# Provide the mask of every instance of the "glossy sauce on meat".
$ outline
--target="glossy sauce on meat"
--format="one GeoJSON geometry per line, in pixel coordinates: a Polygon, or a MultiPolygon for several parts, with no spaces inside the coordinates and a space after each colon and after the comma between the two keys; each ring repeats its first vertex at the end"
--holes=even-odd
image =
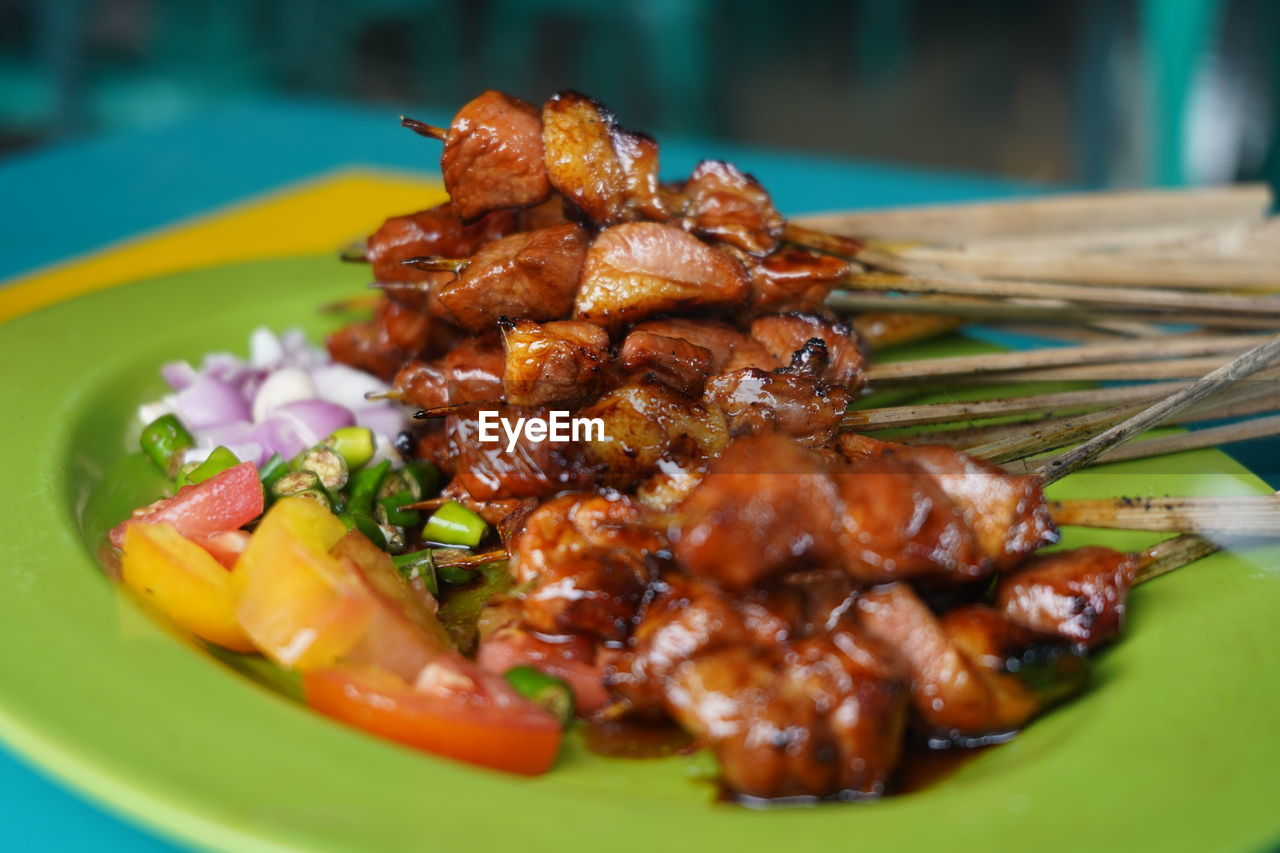
{"type": "Polygon", "coordinates": [[[586,233],[578,224],[565,224],[511,235],[489,243],[478,250],[457,277],[440,288],[437,298],[460,326],[474,333],[492,330],[501,318],[547,321],[564,317],[572,309],[588,241],[586,233]]]}
{"type": "Polygon", "coordinates": [[[638,222],[616,225],[601,232],[588,250],[574,309],[574,317],[599,323],[616,332],[624,326],[659,313],[696,311],[731,306],[741,301],[747,293],[747,281],[742,269],[728,257],[714,250],[693,236],[673,227],[653,222],[638,222]]]}
{"type": "Polygon", "coordinates": [[[520,99],[490,89],[464,106],[456,115],[447,134],[441,158],[441,167],[447,189],[460,217],[467,222],[498,208],[519,208],[541,203],[551,192],[544,164],[542,130],[538,110],[520,99]]]}

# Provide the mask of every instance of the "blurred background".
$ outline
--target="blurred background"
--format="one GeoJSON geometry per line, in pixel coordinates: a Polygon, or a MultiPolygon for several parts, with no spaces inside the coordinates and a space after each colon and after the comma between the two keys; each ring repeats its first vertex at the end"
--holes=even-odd
{"type": "Polygon", "coordinates": [[[54,140],[170,123],[238,101],[285,97],[348,101],[398,112],[447,112],[484,88],[497,87],[536,101],[559,88],[580,88],[611,105],[624,124],[660,135],[719,138],[761,145],[1087,186],[1167,185],[1261,178],[1279,182],[1280,2],[1273,0],[812,0],[803,4],[747,0],[353,0],[0,0],[0,156],[54,140]]]}

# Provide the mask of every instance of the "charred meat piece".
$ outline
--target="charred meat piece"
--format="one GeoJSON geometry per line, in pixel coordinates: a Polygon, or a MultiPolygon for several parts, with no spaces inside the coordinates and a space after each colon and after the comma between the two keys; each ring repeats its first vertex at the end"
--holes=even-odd
{"type": "Polygon", "coordinates": [[[333,332],[326,339],[326,348],[334,361],[372,374],[385,381],[391,381],[404,359],[404,354],[390,347],[378,325],[372,321],[348,325],[333,332]]]}
{"type": "Polygon", "coordinates": [[[857,601],[858,622],[864,631],[890,651],[909,674],[914,710],[932,734],[944,737],[972,737],[1013,732],[1043,708],[1043,702],[1015,676],[1003,671],[1004,658],[984,653],[990,651],[989,638],[964,621],[976,614],[962,614],[954,628],[963,639],[958,643],[948,632],[948,628],[905,583],[893,583],[866,591],[857,601]],[[967,639],[970,652],[983,651],[982,655],[970,657],[962,646],[967,639]]]}
{"type": "Polygon", "coordinates": [[[439,288],[437,296],[440,303],[464,329],[476,334],[493,329],[500,318],[546,321],[565,317],[572,310],[587,246],[587,233],[578,225],[565,224],[507,236],[481,247],[454,279],[439,288]]]}
{"type": "Polygon", "coordinates": [[[644,508],[628,497],[612,493],[567,494],[548,501],[533,512],[512,544],[513,570],[519,583],[530,585],[521,595],[523,618],[535,630],[555,634],[570,631],[607,641],[624,641],[630,633],[636,613],[656,574],[658,554],[666,548],[662,536],[646,528],[644,508]]]}
{"type": "Polygon", "coordinates": [[[743,255],[741,259],[748,270],[750,283],[750,298],[746,316],[791,311],[810,312],[819,311],[832,289],[850,275],[850,264],[842,259],[798,248],[782,248],[760,258],[743,255]]]}
{"type": "Polygon", "coordinates": [[[827,383],[841,386],[853,392],[860,390],[866,383],[864,374],[865,358],[860,341],[850,325],[846,322],[812,314],[789,312],[761,316],[752,321],[750,329],[751,337],[760,342],[780,366],[795,366],[796,361],[814,341],[820,342],[825,352],[825,361],[817,367],[815,377],[827,383]]]}
{"type": "Polygon", "coordinates": [[[470,221],[496,209],[528,207],[544,201],[551,192],[544,163],[542,128],[537,108],[519,99],[493,90],[483,93],[462,107],[453,120],[444,141],[441,166],[446,187],[461,219],[470,221]]]}
{"type": "Polygon", "coordinates": [[[734,645],[693,658],[679,666],[666,697],[667,711],[686,729],[708,744],[718,757],[727,787],[740,794],[762,798],[798,796],[878,796],[883,794],[901,755],[908,693],[894,677],[894,669],[854,632],[842,631],[830,636],[803,640],[783,650],[734,645]]]}
{"type": "Polygon", "coordinates": [[[542,114],[545,167],[550,183],[581,216],[595,225],[604,226],[640,217],[666,219],[666,211],[659,194],[657,145],[651,138],[619,129],[613,116],[602,104],[575,92],[560,92],[545,103],[542,114]]]}
{"type": "Polygon", "coordinates": [[[673,572],[663,580],[654,599],[645,607],[629,648],[619,659],[608,680],[613,693],[626,699],[632,711],[644,713],[660,711],[662,694],[678,667],[685,661],[709,651],[729,645],[752,645],[766,648],[835,630],[857,593],[852,582],[840,572],[816,572],[792,582],[730,594],[708,582],[673,572]]]}
{"type": "Polygon", "coordinates": [[[992,571],[992,561],[983,557],[961,512],[931,476],[909,463],[886,456],[851,464],[810,451],[779,435],[764,435],[734,441],[678,507],[671,533],[677,557],[695,576],[710,577],[730,589],[742,589],[765,578],[823,567],[839,567],[861,583],[876,583],[905,578],[934,578],[955,582],[980,578],[992,571]]]}
{"type": "Polygon", "coordinates": [[[587,253],[574,309],[574,318],[600,323],[615,333],[625,326],[659,313],[688,313],[732,306],[747,298],[747,281],[742,268],[727,256],[714,250],[692,235],[671,226],[652,222],[637,222],[617,225],[600,232],[587,253]]]}
{"type": "Polygon", "coordinates": [[[836,484],[819,456],[778,435],[737,439],[712,466],[710,471],[677,508],[677,521],[670,531],[677,560],[694,576],[711,579],[729,590],[743,590],[773,575],[802,568],[809,569],[831,565],[837,560],[840,496],[836,484]]]}
{"type": "Polygon", "coordinates": [[[653,376],[675,389],[691,395],[700,394],[707,376],[712,372],[713,358],[710,350],[681,338],[664,335],[641,329],[634,329],[624,340],[619,351],[618,361],[627,373],[653,376]]]}
{"type": "Polygon", "coordinates": [[[728,243],[754,255],[766,255],[777,247],[785,221],[775,208],[769,195],[756,180],[729,163],[717,160],[707,160],[700,163],[682,188],[683,210],[676,222],[699,236],[728,243]]]}
{"type": "Polygon", "coordinates": [[[1068,642],[1091,648],[1114,638],[1122,628],[1127,595],[1136,574],[1135,556],[1100,547],[1085,547],[1035,557],[1002,578],[997,589],[997,606],[1005,619],[1040,635],[1059,638],[1068,642]]]}
{"type": "Polygon", "coordinates": [[[541,324],[525,320],[505,324],[502,331],[505,359],[503,382],[504,399],[510,404],[529,406],[577,405],[595,398],[603,388],[612,359],[608,334],[598,325],[582,321],[555,321],[541,324]]]}
{"type": "Polygon", "coordinates": [[[501,400],[502,390],[502,379],[505,362],[502,346],[497,335],[490,334],[466,340],[454,347],[442,358],[431,362],[411,361],[404,364],[395,377],[392,388],[401,394],[404,402],[425,409],[433,409],[448,406],[501,400]]]}
{"type": "Polygon", "coordinates": [[[438,322],[429,315],[414,309],[384,295],[377,302],[374,313],[374,322],[379,331],[380,339],[384,341],[389,349],[408,358],[416,357],[427,350],[438,322]]]}
{"type": "Polygon", "coordinates": [[[769,371],[784,364],[772,356],[762,344],[744,332],[723,321],[706,318],[692,318],[671,317],[638,323],[632,330],[632,334],[643,332],[683,341],[689,344],[706,350],[710,355],[710,374],[716,374],[746,367],[758,367],[769,371]]]}
{"type": "MultiPolygon", "coordinates": [[[[449,446],[456,452],[454,484],[475,500],[486,501],[514,498],[545,497],[570,489],[584,488],[595,483],[598,473],[594,464],[589,462],[579,445],[565,441],[534,441],[522,429],[513,445],[499,425],[490,430],[490,437],[496,436],[496,440],[482,441],[479,408],[469,407],[448,417],[445,423],[449,446]]],[[[482,408],[490,416],[516,423],[519,418],[548,418],[546,409],[501,405],[489,403],[482,408]]]]}
{"type": "Polygon", "coordinates": [[[1057,541],[1057,530],[1052,520],[1039,478],[1031,475],[1012,475],[997,466],[948,447],[935,445],[903,445],[846,433],[838,438],[840,449],[850,458],[890,457],[907,462],[931,476],[964,515],[966,524],[974,533],[975,543],[984,559],[997,571],[1007,570],[1041,547],[1057,541]]]}
{"type": "Polygon", "coordinates": [[[825,444],[831,440],[852,398],[844,388],[824,383],[808,377],[779,373],[768,373],[757,368],[745,368],[717,376],[707,382],[704,400],[708,405],[723,410],[733,436],[756,435],[773,432],[783,433],[806,445],[825,444]]]}
{"type": "Polygon", "coordinates": [[[710,410],[695,399],[679,393],[656,379],[641,377],[609,392],[577,413],[580,418],[600,419],[603,423],[603,437],[594,434],[586,443],[587,453],[600,464],[605,484],[617,488],[630,488],[654,473],[662,463],[700,461],[717,455],[729,441],[728,429],[723,416],[718,410],[710,410]]]}
{"type": "Polygon", "coordinates": [[[402,264],[404,260],[425,256],[452,258],[468,258],[482,245],[521,230],[526,226],[519,211],[497,211],[471,224],[464,224],[455,205],[449,202],[416,213],[389,218],[366,241],[366,259],[370,262],[375,279],[381,282],[429,282],[449,278],[448,273],[421,270],[402,264]]]}
{"type": "Polygon", "coordinates": [[[932,578],[966,581],[985,576],[992,569],[981,557],[963,515],[931,476],[907,463],[883,457],[836,469],[835,483],[839,496],[838,552],[842,568],[864,584],[906,578],[932,578]]]}

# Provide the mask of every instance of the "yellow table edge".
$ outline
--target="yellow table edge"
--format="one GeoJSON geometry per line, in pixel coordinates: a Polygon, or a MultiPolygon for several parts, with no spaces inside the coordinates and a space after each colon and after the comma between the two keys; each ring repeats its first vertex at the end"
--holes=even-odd
{"type": "Polygon", "coordinates": [[[53,304],[127,282],[212,265],[334,251],[370,233],[388,216],[424,209],[447,199],[441,182],[418,175],[363,167],[335,171],[212,211],[0,283],[0,323],[53,304]]]}

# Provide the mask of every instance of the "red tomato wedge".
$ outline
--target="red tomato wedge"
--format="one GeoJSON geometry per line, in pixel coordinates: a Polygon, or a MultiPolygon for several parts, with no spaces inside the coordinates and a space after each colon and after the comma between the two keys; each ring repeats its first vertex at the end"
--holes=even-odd
{"type": "Polygon", "coordinates": [[[214,534],[238,529],[263,513],[264,498],[256,467],[248,461],[234,466],[199,484],[182,487],[174,496],[160,500],[135,512],[134,516],[114,528],[110,534],[110,542],[117,547],[122,547],[125,529],[134,522],[171,525],[184,537],[194,540],[202,540],[214,534]]]}
{"type": "Polygon", "coordinates": [[[516,694],[502,679],[492,676],[458,655],[443,655],[423,669],[414,686],[388,671],[374,667],[337,666],[304,672],[303,683],[308,705],[324,714],[377,735],[442,756],[490,768],[526,775],[538,775],[548,770],[554,762],[563,736],[560,724],[548,711],[516,694]]]}

